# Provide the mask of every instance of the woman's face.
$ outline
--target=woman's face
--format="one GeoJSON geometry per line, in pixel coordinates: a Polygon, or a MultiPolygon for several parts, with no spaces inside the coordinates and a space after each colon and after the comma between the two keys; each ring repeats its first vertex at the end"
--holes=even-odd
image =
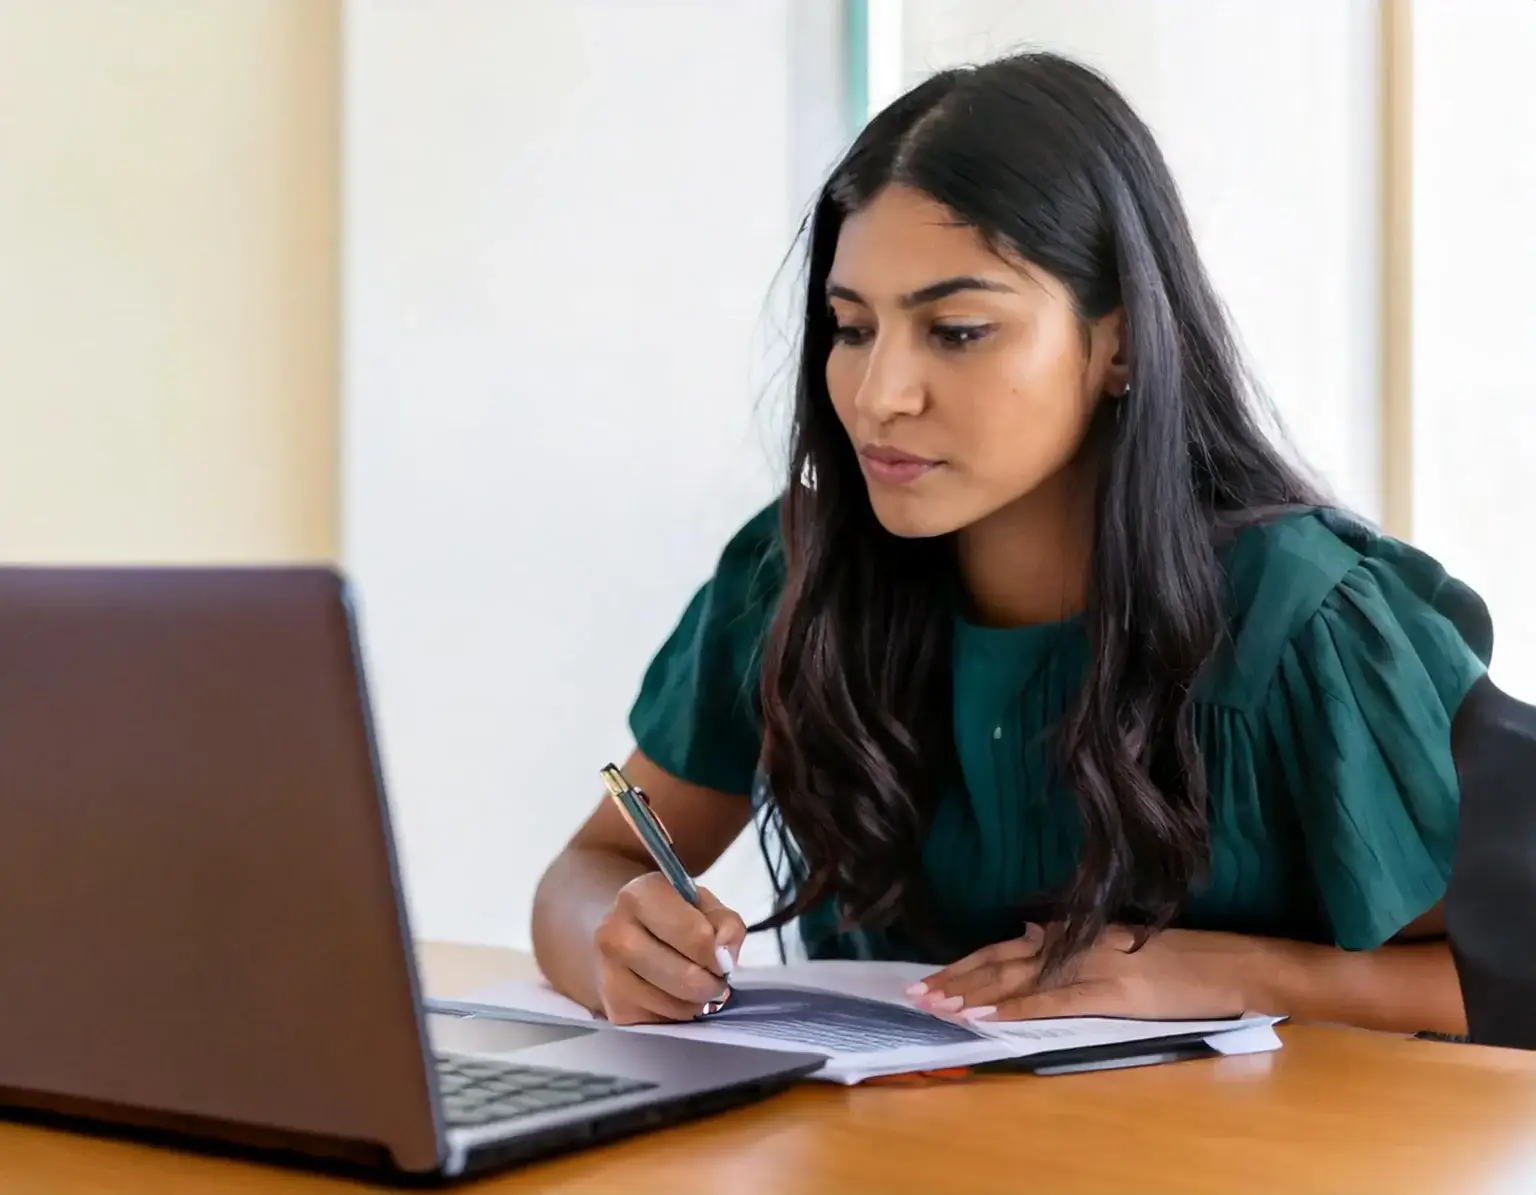
{"type": "Polygon", "coordinates": [[[888,532],[909,537],[941,535],[965,528],[1027,497],[1063,471],[1079,450],[1100,397],[1124,389],[1126,374],[1118,358],[1121,320],[1116,312],[1084,331],[1068,291],[1056,278],[1030,265],[1001,259],[972,228],[959,224],[951,212],[920,192],[892,185],[844,223],[828,279],[828,300],[838,327],[826,367],[827,386],[837,414],[859,456],[875,514],[888,532]]]}

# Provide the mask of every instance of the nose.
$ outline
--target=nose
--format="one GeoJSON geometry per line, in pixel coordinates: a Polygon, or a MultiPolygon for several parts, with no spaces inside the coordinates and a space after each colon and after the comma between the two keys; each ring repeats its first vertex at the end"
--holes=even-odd
{"type": "Polygon", "coordinates": [[[926,403],[926,392],[920,364],[915,353],[895,335],[878,335],[865,359],[865,370],[855,397],[855,409],[860,415],[874,423],[883,424],[902,416],[913,416],[921,413],[926,403]]]}

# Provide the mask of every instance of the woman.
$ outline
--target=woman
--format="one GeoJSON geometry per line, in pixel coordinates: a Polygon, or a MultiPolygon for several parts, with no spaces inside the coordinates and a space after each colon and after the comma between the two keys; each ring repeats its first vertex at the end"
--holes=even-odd
{"type": "MultiPolygon", "coordinates": [[[[1182,1018],[1259,1011],[1404,1031],[1464,1032],[1464,1015],[1439,909],[1456,837],[1458,796],[1448,728],[1461,697],[1484,672],[1492,638],[1482,602],[1422,554],[1340,515],[1263,435],[1224,315],[1203,271],[1172,180],[1148,130],[1100,77],[1057,56],[1027,55],[934,76],[875,118],[833,174],[812,213],[803,344],[785,493],[734,537],[647,672],[631,717],[638,748],[629,763],[693,873],[704,871],[760,810],[765,850],[779,863],[780,907],[764,928],[797,920],[810,956],[902,957],[945,964],[911,999],[946,1015],[1006,1018],[1083,1014],[1182,1018]]],[[[699,912],[671,891],[616,811],[602,804],[542,878],[533,919],[536,957],[553,984],[616,1022],[687,1018],[718,993],[747,928],[708,894],[699,912]]]]}

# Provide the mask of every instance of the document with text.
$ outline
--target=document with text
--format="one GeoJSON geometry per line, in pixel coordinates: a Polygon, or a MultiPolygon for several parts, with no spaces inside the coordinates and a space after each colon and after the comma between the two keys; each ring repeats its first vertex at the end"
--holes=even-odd
{"type": "MultiPolygon", "coordinates": [[[[811,1077],[847,1085],[887,1075],[961,1068],[1028,1058],[1087,1057],[1159,1060],[1160,1047],[1174,1042],[1203,1044],[1216,1054],[1246,1054],[1278,1049],[1281,1043],[1273,1027],[1281,1018],[1259,1015],[1208,1021],[1165,1021],[1088,1017],[974,1023],[935,1015],[911,1006],[905,989],[934,970],[920,964],[840,961],[795,962],[784,966],[742,968],[732,977],[730,998],[720,1011],[688,1022],[623,1027],[624,1031],[690,1038],[751,1047],[816,1052],[827,1056],[825,1067],[811,1077]]],[[[499,985],[458,1000],[429,1002],[446,1011],[491,1016],[513,1012],[566,1021],[594,1021],[592,1013],[537,980],[499,985]]]]}

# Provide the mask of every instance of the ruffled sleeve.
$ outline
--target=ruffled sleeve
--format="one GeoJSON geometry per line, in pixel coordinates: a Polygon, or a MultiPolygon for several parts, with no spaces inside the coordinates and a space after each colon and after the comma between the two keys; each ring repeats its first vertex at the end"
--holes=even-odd
{"type": "Polygon", "coordinates": [[[1459,808],[1457,773],[1451,752],[1451,722],[1462,699],[1487,668],[1492,646],[1491,624],[1482,601],[1428,556],[1400,542],[1341,522],[1330,527],[1342,569],[1313,611],[1292,627],[1278,653],[1277,667],[1260,711],[1260,732],[1268,734],[1275,773],[1298,820],[1319,901],[1337,946],[1364,951],[1382,945],[1443,898],[1456,843],[1459,808]]]}
{"type": "Polygon", "coordinates": [[[728,542],[711,577],[697,591],[649,664],[630,712],[630,726],[639,750],[668,773],[695,784],[731,794],[750,795],[761,752],[761,732],[755,703],[761,645],[779,598],[783,576],[778,526],[778,502],[759,511],[728,542]]]}

